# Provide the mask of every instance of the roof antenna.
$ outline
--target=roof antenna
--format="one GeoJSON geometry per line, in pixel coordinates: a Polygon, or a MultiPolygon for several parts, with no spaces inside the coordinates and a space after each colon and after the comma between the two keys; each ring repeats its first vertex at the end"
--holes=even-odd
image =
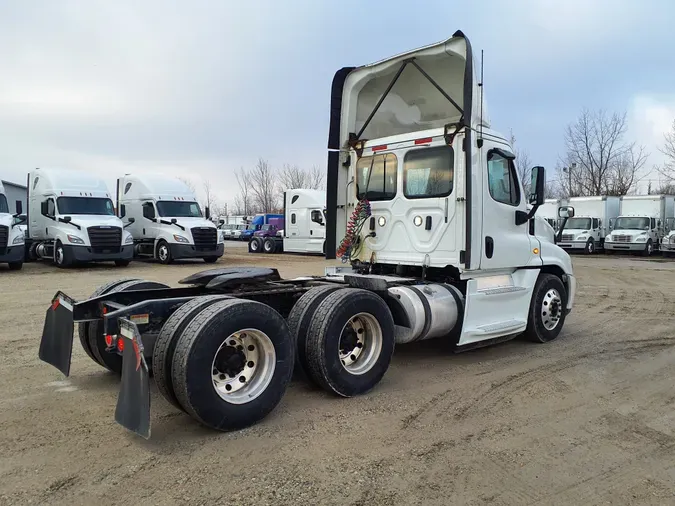
{"type": "Polygon", "coordinates": [[[483,107],[484,85],[483,87],[484,79],[484,60],[483,51],[481,48],[481,62],[480,81],[478,85],[480,88],[480,134],[477,143],[478,148],[482,148],[483,142],[483,123],[484,125],[483,116],[483,107]]]}

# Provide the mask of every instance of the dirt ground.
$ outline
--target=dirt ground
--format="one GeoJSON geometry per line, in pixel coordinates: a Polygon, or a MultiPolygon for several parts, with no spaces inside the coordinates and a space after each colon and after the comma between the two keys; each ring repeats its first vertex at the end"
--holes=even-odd
{"type": "MultiPolygon", "coordinates": [[[[153,438],[147,442],[120,427],[113,420],[118,381],[88,359],[76,338],[70,379],[36,358],[45,310],[57,288],[80,299],[108,280],[130,276],[173,283],[191,273],[211,267],[201,263],[165,266],[137,262],[125,269],[102,266],[65,271],[41,264],[26,264],[22,272],[0,272],[0,504],[193,504],[272,505],[329,504],[352,505],[418,504],[430,505],[627,504],[675,504],[675,262],[615,257],[573,257],[579,283],[577,303],[559,339],[543,346],[518,341],[457,355],[446,354],[437,342],[398,347],[392,366],[377,389],[360,398],[338,399],[302,383],[293,383],[277,409],[261,423],[246,430],[224,434],[205,429],[164,401],[153,386],[153,438]]],[[[231,244],[218,265],[232,266],[277,261],[282,275],[323,274],[325,260],[298,256],[254,256],[231,244]]]]}

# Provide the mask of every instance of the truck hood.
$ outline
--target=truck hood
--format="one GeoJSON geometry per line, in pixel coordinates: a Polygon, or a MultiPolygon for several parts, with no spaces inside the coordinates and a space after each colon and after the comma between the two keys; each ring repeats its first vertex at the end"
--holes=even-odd
{"type": "Polygon", "coordinates": [[[343,68],[335,76],[333,83],[333,93],[342,93],[339,115],[337,110],[332,112],[329,139],[329,149],[343,149],[349,141],[364,140],[444,127],[449,124],[459,124],[477,129],[481,123],[488,129],[490,124],[484,99],[481,115],[481,100],[470,43],[463,33],[458,31],[449,39],[364,66],[343,68]]]}
{"type": "MultiPolygon", "coordinates": [[[[188,229],[195,227],[202,227],[217,228],[215,224],[209,220],[204,218],[180,217],[173,218],[173,217],[163,217],[159,217],[162,221],[169,222],[173,219],[176,219],[177,224],[182,226],[188,229]]],[[[172,225],[178,230],[181,230],[174,225],[172,225]]]]}
{"type": "MultiPolygon", "coordinates": [[[[71,216],[71,224],[78,224],[83,230],[89,227],[95,226],[122,227],[123,225],[122,221],[117,216],[87,215],[65,215],[60,217],[71,216]]],[[[71,226],[62,222],[58,222],[60,225],[71,226]]],[[[77,228],[73,227],[71,228],[75,229],[77,228]]]]}

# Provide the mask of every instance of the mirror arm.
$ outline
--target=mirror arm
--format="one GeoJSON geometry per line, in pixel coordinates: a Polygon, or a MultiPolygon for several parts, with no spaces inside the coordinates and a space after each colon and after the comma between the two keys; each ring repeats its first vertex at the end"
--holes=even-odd
{"type": "Polygon", "coordinates": [[[522,225],[526,223],[535,215],[537,210],[540,205],[538,204],[534,204],[529,212],[520,211],[520,210],[516,211],[516,225],[518,226],[522,225]]]}
{"type": "Polygon", "coordinates": [[[565,217],[555,237],[555,244],[559,243],[562,239],[562,234],[566,224],[569,218],[565,217]]]}

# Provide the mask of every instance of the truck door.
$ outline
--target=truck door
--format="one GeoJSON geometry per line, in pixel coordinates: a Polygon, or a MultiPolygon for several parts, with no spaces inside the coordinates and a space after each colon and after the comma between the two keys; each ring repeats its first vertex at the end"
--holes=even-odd
{"type": "Polygon", "coordinates": [[[483,240],[481,260],[481,269],[506,269],[529,265],[534,253],[528,224],[516,225],[516,211],[527,212],[527,196],[523,194],[522,186],[519,181],[513,155],[505,144],[501,144],[485,139],[480,156],[483,179],[483,207],[482,220],[483,240]]]}
{"type": "Polygon", "coordinates": [[[156,239],[158,236],[158,229],[159,225],[156,221],[157,215],[153,201],[146,201],[142,203],[142,230],[144,239],[156,239]]]}
{"type": "Polygon", "coordinates": [[[310,238],[325,238],[325,222],[324,222],[322,210],[318,209],[315,209],[310,211],[310,219],[309,228],[310,238]]]}

